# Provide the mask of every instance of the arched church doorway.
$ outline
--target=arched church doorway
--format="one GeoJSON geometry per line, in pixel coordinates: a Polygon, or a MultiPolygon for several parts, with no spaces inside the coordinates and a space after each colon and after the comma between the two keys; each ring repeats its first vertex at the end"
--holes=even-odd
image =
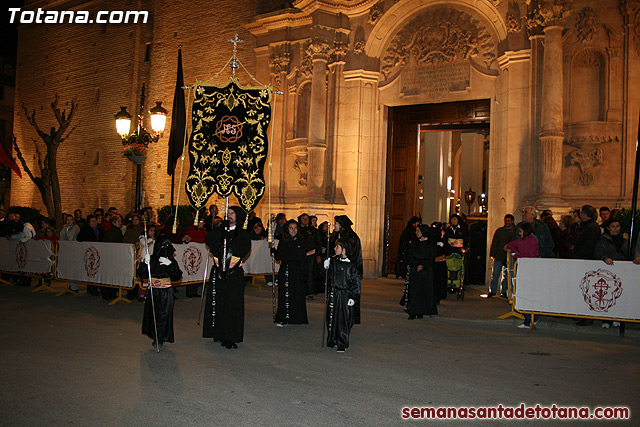
{"type": "Polygon", "coordinates": [[[400,237],[411,216],[420,216],[423,223],[446,222],[451,214],[459,211],[469,216],[472,221],[486,221],[486,201],[488,184],[490,100],[474,100],[468,101],[395,107],[389,107],[387,145],[387,164],[383,275],[394,274],[400,237]],[[477,203],[484,192],[485,203],[477,203]],[[466,204],[465,194],[468,202],[473,194],[473,203],[466,204]]]}

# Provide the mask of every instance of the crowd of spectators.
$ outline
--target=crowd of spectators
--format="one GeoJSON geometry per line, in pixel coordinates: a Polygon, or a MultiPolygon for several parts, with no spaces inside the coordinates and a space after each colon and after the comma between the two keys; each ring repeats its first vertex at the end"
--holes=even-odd
{"type": "MultiPolygon", "coordinates": [[[[611,266],[616,260],[628,260],[629,236],[621,231],[620,219],[616,212],[603,205],[599,210],[590,205],[585,205],[580,208],[571,209],[568,215],[561,215],[559,223],[554,219],[552,210],[542,211],[538,220],[538,211],[532,206],[523,207],[522,212],[522,221],[512,228],[513,215],[509,214],[505,215],[505,226],[495,231],[491,247],[491,256],[494,262],[493,276],[488,297],[496,295],[499,278],[503,274],[501,296],[506,297],[506,278],[504,261],[509,250],[514,258],[531,257],[600,260],[611,266]]],[[[640,238],[632,258],[634,264],[640,264],[640,238]]],[[[579,319],[576,324],[583,326],[593,324],[593,320],[579,319]]],[[[532,319],[527,317],[520,327],[528,328],[532,319]]],[[[602,322],[605,329],[610,326],[611,322],[602,322]]]]}
{"type": "MultiPolygon", "coordinates": [[[[158,223],[153,207],[144,207],[138,212],[131,212],[123,216],[119,215],[117,207],[110,207],[106,212],[101,208],[96,209],[85,217],[81,209],[77,209],[72,213],[63,213],[63,224],[57,228],[54,220],[41,215],[36,218],[29,218],[14,212],[6,214],[0,211],[0,237],[24,241],[31,239],[48,239],[54,242],[61,240],[89,242],[131,243],[141,249],[147,241],[151,251],[155,235],[166,235],[173,244],[205,243],[206,235],[214,228],[220,226],[223,220],[216,205],[212,204],[205,215],[198,218],[197,224],[193,224],[193,217],[185,231],[181,226],[173,227],[175,215],[169,215],[162,223],[158,223]],[[143,234],[146,225],[147,235],[143,234]]],[[[320,266],[327,254],[326,235],[329,226],[328,222],[322,223],[318,229],[317,217],[304,213],[299,216],[296,222],[299,226],[299,235],[309,247],[317,248],[317,256],[309,257],[304,267],[306,295],[310,298],[323,290],[323,277],[320,266]]],[[[252,240],[267,240],[267,228],[261,219],[252,212],[248,215],[247,230],[252,240]]],[[[116,297],[117,289],[112,287],[88,285],[87,292],[96,296],[101,295],[103,299],[110,300],[116,297]]],[[[287,220],[286,216],[281,213],[274,218],[274,239],[282,238],[283,231],[282,227],[287,220]]],[[[129,299],[142,299],[145,290],[134,288],[126,294],[129,299]]],[[[199,297],[198,284],[186,286],[186,297],[199,297]]],[[[7,278],[26,286],[30,285],[30,277],[7,276],[7,278]]],[[[77,292],[77,284],[71,282],[70,290],[77,292]]],[[[272,277],[267,277],[268,285],[272,277]]]]}

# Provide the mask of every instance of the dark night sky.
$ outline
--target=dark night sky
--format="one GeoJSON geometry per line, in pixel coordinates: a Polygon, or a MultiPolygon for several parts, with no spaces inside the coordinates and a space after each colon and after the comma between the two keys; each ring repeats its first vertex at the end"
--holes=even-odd
{"type": "Polygon", "coordinates": [[[24,0],[3,0],[2,17],[0,23],[0,55],[5,56],[16,57],[17,45],[17,24],[10,24],[10,13],[8,9],[11,7],[22,7],[24,0]]]}

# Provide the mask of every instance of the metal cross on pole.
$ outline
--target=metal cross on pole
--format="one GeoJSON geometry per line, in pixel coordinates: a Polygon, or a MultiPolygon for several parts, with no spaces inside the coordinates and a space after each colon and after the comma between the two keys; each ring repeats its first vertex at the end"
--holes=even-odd
{"type": "Polygon", "coordinates": [[[238,64],[237,63],[237,46],[239,43],[243,43],[244,41],[239,39],[237,33],[235,33],[235,35],[234,39],[229,39],[228,41],[234,44],[233,52],[233,56],[231,62],[230,67],[232,70],[232,74],[234,78],[235,76],[235,72],[237,68],[239,68],[238,64]]]}

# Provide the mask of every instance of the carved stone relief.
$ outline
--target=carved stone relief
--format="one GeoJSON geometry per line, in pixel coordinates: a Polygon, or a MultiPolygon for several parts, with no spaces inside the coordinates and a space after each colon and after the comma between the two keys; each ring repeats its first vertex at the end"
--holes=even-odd
{"type": "Polygon", "coordinates": [[[348,51],[348,42],[335,42],[333,47],[332,47],[329,55],[330,59],[330,62],[344,62],[346,59],[348,51]]]}
{"type": "Polygon", "coordinates": [[[269,64],[274,81],[276,89],[281,89],[281,73],[287,73],[289,69],[290,59],[290,53],[286,51],[272,53],[269,59],[269,64]]]}
{"type": "Polygon", "coordinates": [[[562,25],[562,23],[571,13],[571,0],[531,0],[529,4],[529,10],[527,16],[527,28],[529,35],[541,34],[543,29],[548,26],[557,25],[562,25]]]}
{"type": "Polygon", "coordinates": [[[575,149],[569,153],[566,159],[568,165],[577,164],[581,171],[580,180],[583,186],[588,186],[593,183],[594,177],[592,173],[592,169],[603,162],[603,150],[599,148],[595,148],[590,150],[586,149],[575,149]]]}
{"type": "Polygon", "coordinates": [[[298,184],[302,187],[307,187],[308,165],[308,155],[297,155],[293,165],[294,170],[298,171],[299,175],[298,184]]]}
{"type": "Polygon", "coordinates": [[[629,27],[633,36],[634,44],[636,53],[640,55],[640,0],[620,0],[620,9],[623,16],[628,19],[629,27]]]}
{"type": "Polygon", "coordinates": [[[375,23],[384,13],[384,6],[383,2],[379,2],[373,6],[369,11],[369,17],[368,22],[372,24],[376,24],[375,23]]]}
{"type": "Polygon", "coordinates": [[[356,39],[355,41],[354,39],[353,50],[354,54],[358,55],[364,53],[366,45],[366,41],[363,39],[356,39]]]}
{"type": "Polygon", "coordinates": [[[299,70],[303,75],[307,76],[311,75],[313,63],[312,58],[311,40],[302,47],[303,53],[299,70]]]}
{"type": "Polygon", "coordinates": [[[510,33],[516,33],[521,31],[521,28],[520,19],[513,14],[508,14],[506,18],[506,23],[507,31],[510,33]]]}
{"type": "Polygon", "coordinates": [[[592,41],[596,32],[597,22],[595,11],[589,7],[585,7],[578,15],[576,22],[577,36],[579,41],[584,43],[592,41]]]}
{"type": "Polygon", "coordinates": [[[381,63],[381,71],[387,78],[398,68],[409,64],[422,65],[435,65],[476,59],[482,67],[490,68],[496,58],[497,50],[493,39],[486,29],[479,21],[468,14],[451,8],[436,7],[419,16],[397,33],[390,42],[386,50],[381,63]]]}

